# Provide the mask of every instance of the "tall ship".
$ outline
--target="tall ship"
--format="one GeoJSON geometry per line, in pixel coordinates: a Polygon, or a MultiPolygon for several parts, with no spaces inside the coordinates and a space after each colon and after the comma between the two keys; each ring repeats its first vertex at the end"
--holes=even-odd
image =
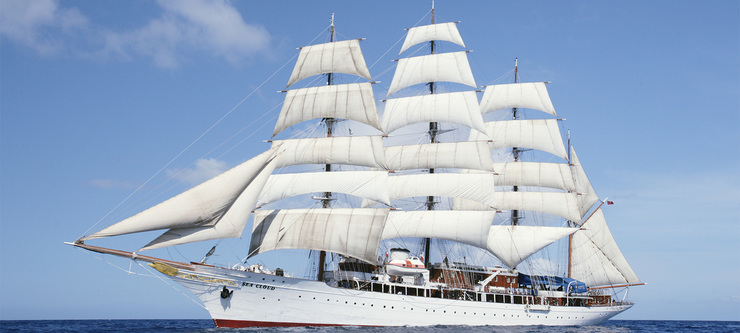
{"type": "Polygon", "coordinates": [[[519,82],[518,67],[514,61],[513,82],[485,86],[480,92],[468,62],[468,54],[455,22],[437,23],[433,7],[430,24],[408,28],[385,100],[378,100],[358,39],[336,41],[332,17],[329,42],[301,47],[287,86],[268,150],[221,174],[159,204],[68,244],[87,250],[144,262],[197,296],[218,327],[285,326],[597,325],[634,306],[626,299],[628,287],[643,284],[627,263],[607,226],[602,206],[610,202],[598,198],[567,136],[563,134],[545,82],[519,82]],[[206,250],[220,239],[241,237],[250,242],[246,260],[226,267],[207,264],[215,246],[201,261],[181,262],[144,255],[149,250],[192,243],[206,250]],[[297,248],[309,254],[314,276],[297,277],[279,261],[264,265],[254,257],[275,250],[293,256],[297,248]],[[96,239],[157,230],[164,232],[142,248],[121,250],[94,245],[96,239]],[[313,129],[302,130],[308,122],[313,129]]]}

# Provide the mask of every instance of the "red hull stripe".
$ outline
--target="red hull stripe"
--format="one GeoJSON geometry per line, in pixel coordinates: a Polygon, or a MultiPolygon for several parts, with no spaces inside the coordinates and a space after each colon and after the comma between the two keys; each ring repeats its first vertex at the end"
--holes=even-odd
{"type": "Polygon", "coordinates": [[[310,323],[301,323],[279,322],[253,321],[238,320],[216,319],[212,319],[217,327],[228,328],[260,327],[303,327],[310,326],[314,327],[323,326],[346,326],[348,325],[332,324],[310,323]]]}

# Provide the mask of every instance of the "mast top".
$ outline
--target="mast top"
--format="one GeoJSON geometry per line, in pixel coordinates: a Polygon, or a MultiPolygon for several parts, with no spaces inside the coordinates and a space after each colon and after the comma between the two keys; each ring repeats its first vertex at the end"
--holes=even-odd
{"type": "Polygon", "coordinates": [[[335,41],[335,37],[334,18],[334,13],[331,13],[330,24],[330,41],[333,42],[335,41]]]}

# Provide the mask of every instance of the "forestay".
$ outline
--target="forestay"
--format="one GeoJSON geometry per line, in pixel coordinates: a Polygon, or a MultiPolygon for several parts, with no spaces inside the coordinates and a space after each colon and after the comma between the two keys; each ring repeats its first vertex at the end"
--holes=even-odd
{"type": "Polygon", "coordinates": [[[301,49],[299,56],[288,83],[286,87],[290,86],[296,82],[311,76],[328,73],[342,73],[356,75],[370,80],[371,77],[360,48],[358,39],[350,40],[306,46],[301,49]]]}
{"type": "Polygon", "coordinates": [[[259,210],[255,211],[254,225],[250,247],[249,257],[276,249],[307,249],[328,251],[360,259],[372,264],[376,263],[377,253],[383,230],[389,209],[361,208],[336,208],[332,209],[300,209],[278,210],[259,210]]]}
{"type": "Polygon", "coordinates": [[[402,170],[417,169],[440,168],[454,168],[480,170],[491,172],[494,170],[487,141],[478,141],[472,142],[455,142],[396,146],[385,147],[386,162],[389,170],[402,170]]]}
{"type": "Polygon", "coordinates": [[[542,226],[504,225],[491,226],[488,234],[487,249],[509,267],[514,268],[524,260],[545,247],[564,237],[577,231],[579,228],[547,227],[542,226]]]}
{"type": "Polygon", "coordinates": [[[391,211],[388,216],[388,220],[383,232],[382,239],[386,239],[406,237],[421,237],[450,240],[485,249],[487,245],[489,228],[493,220],[495,212],[491,211],[440,211],[391,211]]]}
{"type": "Polygon", "coordinates": [[[606,223],[603,213],[599,208],[584,224],[581,230],[573,234],[572,243],[572,253],[571,270],[573,278],[584,282],[590,286],[600,286],[639,283],[639,279],[629,265],[617,245],[606,223]]]}
{"type": "Polygon", "coordinates": [[[404,51],[413,46],[424,42],[435,41],[446,41],[454,43],[463,47],[466,47],[458,30],[455,22],[450,22],[446,23],[442,23],[409,28],[406,38],[399,54],[403,53],[404,51]]]}
{"type": "Polygon", "coordinates": [[[452,82],[464,84],[475,88],[476,84],[466,56],[466,52],[457,52],[427,55],[416,57],[400,59],[389,89],[388,95],[410,86],[421,83],[434,82],[452,82]]]}
{"type": "Polygon", "coordinates": [[[383,203],[390,206],[390,202],[386,186],[388,176],[386,171],[343,171],[330,173],[324,172],[278,174],[270,176],[261,193],[257,202],[257,208],[271,202],[301,194],[320,192],[332,192],[343,193],[360,197],[383,203]]]}
{"type": "Polygon", "coordinates": [[[485,134],[485,126],[480,112],[477,98],[474,90],[465,92],[459,92],[425,95],[392,99],[387,100],[383,118],[383,129],[387,134],[407,125],[426,122],[447,122],[462,125],[485,134]]]}
{"type": "Polygon", "coordinates": [[[241,233],[249,213],[254,206],[258,194],[279,159],[276,147],[265,152],[223,173],[172,198],[131,217],[84,238],[85,240],[155,230],[172,229],[148,245],[143,249],[148,249],[211,239],[238,237],[241,233]]]}
{"type": "Polygon", "coordinates": [[[298,89],[287,91],[284,104],[282,108],[273,133],[273,137],[288,127],[304,121],[320,118],[339,118],[357,121],[381,130],[381,126],[378,117],[371,83],[362,83],[331,85],[298,89]]]}
{"type": "Polygon", "coordinates": [[[341,164],[365,166],[382,169],[386,169],[384,147],[381,136],[353,136],[351,137],[332,137],[280,140],[273,140],[273,147],[280,145],[283,152],[277,167],[283,167],[302,164],[341,164]]]}
{"type": "Polygon", "coordinates": [[[501,109],[520,108],[525,108],[539,110],[555,116],[557,116],[551,101],[544,82],[536,82],[532,83],[517,83],[487,86],[482,98],[480,112],[483,114],[501,109]]]}

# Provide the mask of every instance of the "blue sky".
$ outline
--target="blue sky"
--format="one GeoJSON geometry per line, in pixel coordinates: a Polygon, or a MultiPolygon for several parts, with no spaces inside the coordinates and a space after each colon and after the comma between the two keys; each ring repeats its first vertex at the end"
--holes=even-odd
{"type": "MultiPolygon", "coordinates": [[[[330,12],[335,14],[339,39],[367,37],[361,44],[371,72],[381,89],[388,89],[400,45],[394,44],[429,11],[428,1],[376,1],[369,4],[351,1],[280,2],[216,1],[4,1],[0,7],[0,319],[173,318],[208,318],[207,312],[156,278],[127,273],[129,262],[86,254],[62,243],[75,240],[100,220],[97,230],[167,197],[138,202],[148,191],[176,192],[207,175],[236,164],[266,149],[281,96],[299,46],[325,41],[330,12]],[[121,206],[114,209],[142,184],[147,184],[121,206]],[[214,127],[188,149],[184,150],[215,123],[214,127]]],[[[740,288],[730,282],[740,277],[740,4],[736,1],[573,1],[565,3],[548,1],[437,1],[438,21],[459,21],[478,86],[500,82],[518,56],[522,81],[552,81],[548,88],[558,113],[566,119],[581,160],[600,196],[617,202],[606,211],[612,232],[637,275],[649,285],[629,290],[635,307],[617,318],[740,320],[740,288]]],[[[103,246],[131,248],[131,240],[112,239],[103,246]]],[[[175,259],[182,249],[159,252],[175,259]]],[[[202,246],[193,250],[192,259],[208,250],[202,246]]],[[[243,254],[220,254],[225,262],[243,254]]],[[[150,234],[133,242],[140,247],[150,234]]],[[[134,272],[147,273],[134,265],[134,272]]]]}

